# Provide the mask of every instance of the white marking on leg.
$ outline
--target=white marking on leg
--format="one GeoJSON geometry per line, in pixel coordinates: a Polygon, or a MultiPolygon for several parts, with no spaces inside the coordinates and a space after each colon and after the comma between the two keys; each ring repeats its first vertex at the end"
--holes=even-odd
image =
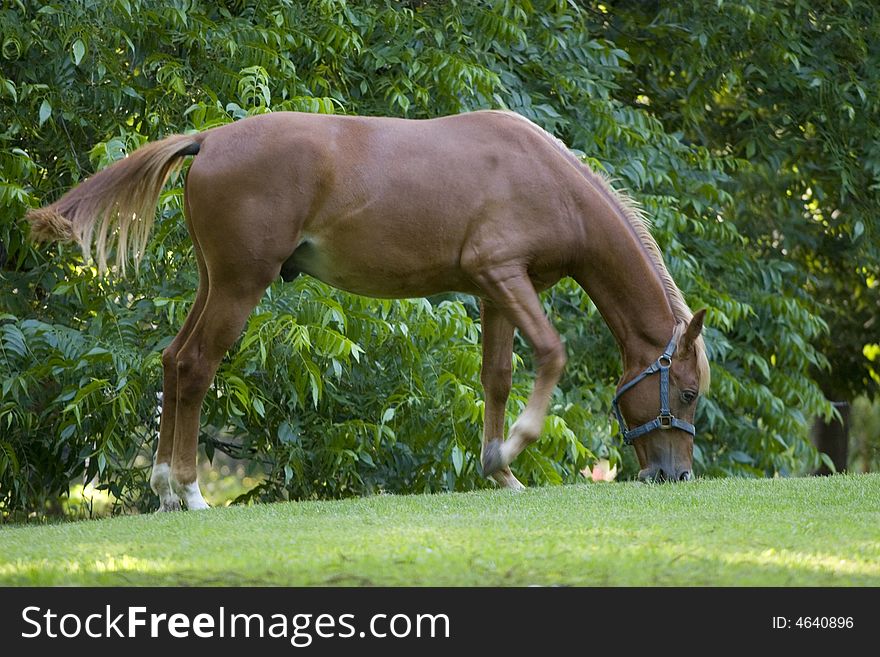
{"type": "Polygon", "coordinates": [[[184,486],[182,497],[184,500],[188,510],[201,510],[210,508],[201,493],[197,481],[184,486]]]}
{"type": "Polygon", "coordinates": [[[171,487],[170,470],[170,466],[166,463],[154,464],[151,475],[150,482],[151,489],[160,497],[160,503],[159,512],[175,511],[180,509],[180,499],[171,487]]]}
{"type": "Polygon", "coordinates": [[[185,504],[188,510],[201,510],[210,508],[202,496],[197,481],[187,484],[180,484],[172,480],[172,484],[174,489],[185,504]]]}
{"type": "Polygon", "coordinates": [[[525,448],[540,437],[543,427],[544,414],[530,410],[527,406],[526,411],[521,415],[511,428],[509,437],[502,448],[506,459],[509,457],[508,464],[525,448]]]}
{"type": "Polygon", "coordinates": [[[511,435],[508,439],[503,442],[500,447],[500,451],[503,464],[507,467],[514,460],[521,450],[517,450],[514,445],[516,441],[515,436],[511,435]]]}

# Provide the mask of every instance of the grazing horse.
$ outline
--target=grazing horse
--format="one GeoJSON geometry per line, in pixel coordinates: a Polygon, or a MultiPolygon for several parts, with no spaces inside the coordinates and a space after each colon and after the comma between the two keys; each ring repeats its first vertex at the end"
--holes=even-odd
{"type": "Polygon", "coordinates": [[[308,274],[331,285],[364,296],[406,298],[452,291],[473,294],[481,300],[485,416],[481,458],[484,472],[504,488],[523,488],[509,467],[518,454],[540,437],[552,392],[567,360],[563,344],[543,311],[538,294],[566,276],[574,277],[593,301],[618,342],[624,369],[613,405],[626,441],[633,442],[641,466],[640,479],[691,479],[696,398],[709,384],[709,367],[701,334],[704,311],[693,315],[666,269],[660,252],[635,204],[573,156],[557,138],[513,112],[482,111],[428,120],[322,115],[283,112],[261,115],[192,135],[174,135],[143,147],[80,184],[51,205],[29,212],[33,238],[78,241],[87,257],[94,241],[99,268],[106,269],[108,250],[115,244],[117,264],[123,273],[129,250],[137,261],[145,251],[159,193],[169,174],[194,155],[185,183],[185,217],[197,259],[200,281],[195,300],[180,332],[164,352],[164,405],[151,482],[164,510],[206,508],[197,483],[196,460],[201,405],[220,362],[272,280],[308,274]],[[526,407],[505,438],[504,408],[510,392],[514,327],[526,337],[536,354],[537,376],[526,407]]]}

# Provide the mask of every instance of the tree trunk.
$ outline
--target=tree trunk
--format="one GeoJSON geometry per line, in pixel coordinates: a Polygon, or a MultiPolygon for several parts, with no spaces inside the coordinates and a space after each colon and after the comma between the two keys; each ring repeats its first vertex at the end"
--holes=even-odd
{"type": "MultiPolygon", "coordinates": [[[[827,424],[821,416],[815,419],[810,433],[812,442],[819,452],[827,454],[833,462],[837,472],[846,472],[848,457],[848,448],[850,424],[850,404],[846,402],[833,402],[835,409],[840,413],[840,419],[834,417],[827,424]]],[[[833,473],[824,462],[813,474],[816,475],[828,475],[833,473]]]]}

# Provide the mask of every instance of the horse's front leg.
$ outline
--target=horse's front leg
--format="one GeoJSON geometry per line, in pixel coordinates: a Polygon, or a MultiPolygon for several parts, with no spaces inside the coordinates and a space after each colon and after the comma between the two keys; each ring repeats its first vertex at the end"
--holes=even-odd
{"type": "MultiPolygon", "coordinates": [[[[512,354],[514,327],[491,301],[482,300],[481,307],[482,347],[483,356],[481,374],[481,380],[484,391],[484,425],[481,460],[485,467],[487,460],[491,463],[492,450],[503,442],[505,434],[505,409],[511,388],[512,370],[512,354]]],[[[512,473],[509,466],[505,466],[490,475],[499,486],[515,490],[521,490],[525,487],[512,473]]]]}
{"type": "Polygon", "coordinates": [[[566,361],[564,346],[544,313],[538,296],[524,268],[516,265],[475,271],[472,275],[486,295],[508,320],[524,334],[534,348],[537,364],[537,374],[533,389],[525,409],[512,427],[507,440],[493,439],[485,446],[483,454],[483,468],[487,475],[503,471],[527,446],[538,439],[542,430],[552,392],[560,377],[566,361]]]}

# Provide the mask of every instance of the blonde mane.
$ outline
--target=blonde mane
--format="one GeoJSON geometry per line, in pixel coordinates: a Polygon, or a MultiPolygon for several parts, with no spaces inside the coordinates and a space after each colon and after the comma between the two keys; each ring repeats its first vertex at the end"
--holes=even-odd
{"type": "MultiPolygon", "coordinates": [[[[574,155],[562,141],[530,120],[514,112],[499,112],[517,118],[531,126],[558,148],[581,172],[584,176],[611,204],[626,221],[632,229],[650,259],[661,282],[676,321],[675,335],[680,336],[693,317],[693,313],[687,304],[682,293],[670,275],[659,247],[650,230],[650,222],[641,205],[626,192],[615,188],[610,178],[602,172],[595,171],[574,155]]],[[[698,372],[700,383],[700,393],[707,391],[710,383],[710,369],[704,341],[701,334],[695,342],[698,372]]]]}

